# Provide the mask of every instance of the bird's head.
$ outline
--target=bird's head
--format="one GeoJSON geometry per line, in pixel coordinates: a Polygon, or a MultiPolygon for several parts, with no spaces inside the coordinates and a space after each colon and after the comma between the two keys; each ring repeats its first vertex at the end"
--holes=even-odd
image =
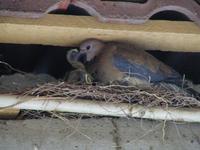
{"type": "Polygon", "coordinates": [[[74,68],[79,69],[83,69],[84,71],[85,67],[84,64],[78,60],[79,58],[79,51],[76,49],[72,49],[68,51],[66,56],[67,60],[74,68]]]}
{"type": "Polygon", "coordinates": [[[79,52],[77,49],[72,49],[68,51],[66,56],[67,60],[69,63],[77,61],[79,52]]]}
{"type": "Polygon", "coordinates": [[[100,40],[96,39],[90,39],[86,40],[83,42],[81,44],[79,48],[80,48],[80,53],[79,60],[85,63],[86,62],[90,62],[92,60],[97,56],[98,56],[101,51],[102,50],[104,46],[104,42],[100,40]]]}

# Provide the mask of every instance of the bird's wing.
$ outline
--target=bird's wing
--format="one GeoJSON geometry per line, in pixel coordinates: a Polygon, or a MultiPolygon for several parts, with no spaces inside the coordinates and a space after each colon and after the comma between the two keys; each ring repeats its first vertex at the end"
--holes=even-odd
{"type": "Polygon", "coordinates": [[[146,80],[152,82],[158,82],[168,80],[168,79],[171,80],[175,79],[177,76],[175,75],[174,77],[173,75],[171,76],[166,75],[158,66],[158,69],[154,72],[148,68],[149,67],[144,65],[146,64],[138,64],[133,61],[130,60],[118,54],[113,54],[113,58],[112,60],[113,66],[119,70],[119,71],[123,72],[126,76],[140,78],[138,79],[146,80]]]}

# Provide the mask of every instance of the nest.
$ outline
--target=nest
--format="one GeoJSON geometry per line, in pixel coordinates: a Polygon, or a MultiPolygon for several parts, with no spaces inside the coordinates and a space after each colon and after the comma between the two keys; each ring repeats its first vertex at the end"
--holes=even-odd
{"type": "Polygon", "coordinates": [[[200,103],[199,98],[195,98],[195,97],[184,90],[171,85],[166,84],[152,85],[148,87],[144,88],[139,88],[131,86],[111,85],[82,85],[70,84],[63,82],[57,83],[48,83],[25,91],[27,92],[20,93],[20,95],[38,96],[55,97],[61,97],[67,99],[74,100],[78,99],[87,100],[92,100],[109,102],[116,103],[122,103],[137,104],[149,107],[161,106],[162,107],[200,107],[200,103]]]}

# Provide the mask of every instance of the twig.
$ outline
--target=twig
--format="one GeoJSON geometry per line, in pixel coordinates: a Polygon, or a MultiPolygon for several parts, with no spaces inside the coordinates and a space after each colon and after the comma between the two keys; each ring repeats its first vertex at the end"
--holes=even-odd
{"type": "Polygon", "coordinates": [[[5,62],[1,61],[0,60],[0,64],[6,65],[7,66],[12,70],[22,74],[26,74],[27,73],[20,70],[16,69],[9,64],[5,62]]]}
{"type": "MultiPolygon", "coordinates": [[[[73,130],[79,133],[88,139],[92,141],[92,138],[83,133],[77,129],[78,128],[71,125],[70,124],[68,120],[66,119],[68,118],[62,117],[62,116],[57,114],[53,112],[49,112],[51,113],[58,118],[64,121],[64,122],[68,124],[69,127],[73,129],[75,129],[73,130]],[[67,122],[68,122],[69,123],[67,123],[67,122]]],[[[72,134],[68,135],[70,136],[74,134],[73,132],[72,134]]],[[[78,125],[77,124],[77,126],[78,126],[78,125]]]]}
{"type": "Polygon", "coordinates": [[[166,120],[163,121],[162,134],[163,132],[162,136],[163,144],[165,142],[165,138],[166,132],[165,133],[166,124],[166,120]]]}

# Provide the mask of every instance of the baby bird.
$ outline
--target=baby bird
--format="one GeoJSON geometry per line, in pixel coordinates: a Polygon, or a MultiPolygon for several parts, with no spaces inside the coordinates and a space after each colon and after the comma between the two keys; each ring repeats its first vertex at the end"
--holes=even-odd
{"type": "Polygon", "coordinates": [[[69,50],[66,56],[67,60],[76,70],[70,72],[67,78],[67,82],[72,83],[83,83],[90,84],[92,83],[92,79],[91,77],[86,71],[84,64],[79,61],[78,62],[78,57],[79,51],[76,49],[71,49],[73,50],[69,50]]]}
{"type": "Polygon", "coordinates": [[[180,81],[181,77],[177,72],[154,57],[148,53],[143,50],[139,49],[132,45],[126,43],[114,42],[104,42],[100,40],[96,39],[90,39],[83,41],[80,45],[80,52],[78,58],[80,60],[87,65],[87,70],[97,81],[105,83],[110,83],[118,81],[123,83],[127,83],[130,85],[140,85],[152,83],[163,82],[176,83],[180,81]]]}

